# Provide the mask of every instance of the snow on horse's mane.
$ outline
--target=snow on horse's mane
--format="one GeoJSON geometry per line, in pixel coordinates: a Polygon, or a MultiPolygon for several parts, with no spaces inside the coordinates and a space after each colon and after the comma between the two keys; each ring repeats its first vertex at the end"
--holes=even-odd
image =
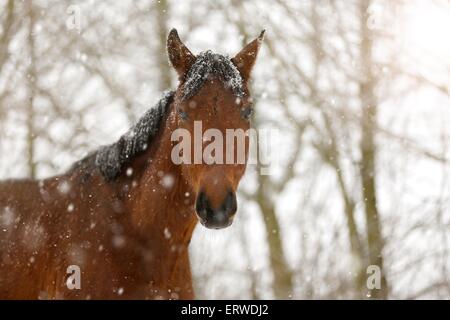
{"type": "Polygon", "coordinates": [[[132,160],[135,156],[143,152],[149,147],[157,133],[160,126],[161,121],[166,113],[175,93],[174,91],[166,91],[156,106],[148,110],[139,120],[139,121],[114,143],[109,145],[104,146],[90,154],[73,165],[72,169],[81,169],[84,173],[89,174],[92,169],[98,168],[103,177],[108,181],[114,180],[119,176],[123,169],[125,164],[132,160]]]}
{"type": "MultiPolygon", "coordinates": [[[[98,168],[103,177],[108,181],[114,180],[120,175],[126,164],[139,154],[143,152],[149,147],[157,133],[160,126],[160,123],[175,95],[175,91],[167,91],[156,105],[145,113],[135,125],[116,142],[112,144],[104,146],[89,155],[75,164],[73,168],[80,168],[88,172],[93,166],[98,168]]],[[[232,63],[231,59],[225,56],[206,51],[199,54],[196,60],[188,72],[185,80],[181,87],[182,91],[181,99],[186,100],[192,98],[202,87],[210,75],[218,78],[224,84],[226,88],[230,88],[236,96],[241,97],[244,95],[244,89],[243,80],[236,66],[232,63]]]]}

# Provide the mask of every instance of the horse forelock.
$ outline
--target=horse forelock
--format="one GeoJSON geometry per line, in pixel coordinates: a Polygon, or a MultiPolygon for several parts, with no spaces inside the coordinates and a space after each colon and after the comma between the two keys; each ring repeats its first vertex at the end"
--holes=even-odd
{"type": "Polygon", "coordinates": [[[216,76],[226,87],[231,89],[236,96],[240,97],[244,96],[244,84],[243,79],[240,73],[229,57],[214,53],[209,50],[199,54],[187,74],[184,82],[182,85],[182,92],[181,99],[186,100],[192,98],[202,87],[210,75],[216,76]]]}

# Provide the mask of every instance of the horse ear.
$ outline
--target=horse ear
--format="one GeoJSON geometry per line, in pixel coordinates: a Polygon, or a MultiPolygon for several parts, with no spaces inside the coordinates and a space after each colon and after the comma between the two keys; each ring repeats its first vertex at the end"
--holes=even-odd
{"type": "Polygon", "coordinates": [[[167,48],[169,59],[172,65],[176,70],[180,77],[184,77],[192,65],[195,61],[195,57],[190,51],[181,41],[179,37],[176,29],[172,29],[168,35],[167,44],[167,48]]]}
{"type": "Polygon", "coordinates": [[[259,37],[255,39],[244,47],[232,60],[235,65],[239,71],[244,80],[248,81],[251,71],[255,63],[257,55],[265,34],[265,30],[263,30],[259,36],[259,37]]]}

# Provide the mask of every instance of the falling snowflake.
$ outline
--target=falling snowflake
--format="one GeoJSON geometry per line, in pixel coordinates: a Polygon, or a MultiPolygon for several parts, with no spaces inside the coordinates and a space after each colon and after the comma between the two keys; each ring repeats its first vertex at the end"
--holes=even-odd
{"type": "Polygon", "coordinates": [[[124,247],[125,245],[125,238],[123,236],[119,235],[115,235],[112,240],[113,245],[115,248],[119,248],[119,249],[124,247]]]}
{"type": "Polygon", "coordinates": [[[171,189],[173,187],[175,180],[173,176],[169,174],[166,174],[161,178],[160,183],[165,189],[171,189]]]}
{"type": "Polygon", "coordinates": [[[13,210],[9,207],[8,206],[3,209],[3,213],[0,216],[0,225],[5,226],[3,227],[8,227],[12,225],[15,219],[15,215],[13,210]]]}
{"type": "Polygon", "coordinates": [[[128,177],[129,177],[133,175],[133,168],[129,167],[128,169],[127,167],[126,174],[128,177]]]}
{"type": "Polygon", "coordinates": [[[171,234],[170,230],[166,227],[164,230],[164,235],[166,239],[170,239],[171,238],[171,234]]]}
{"type": "Polygon", "coordinates": [[[63,195],[65,195],[69,193],[71,189],[71,186],[69,182],[65,180],[64,180],[60,182],[57,187],[59,193],[63,195]]]}

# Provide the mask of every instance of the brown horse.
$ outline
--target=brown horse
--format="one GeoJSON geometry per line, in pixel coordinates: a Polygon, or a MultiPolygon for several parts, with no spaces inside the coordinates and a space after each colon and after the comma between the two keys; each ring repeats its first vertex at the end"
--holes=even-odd
{"type": "Polygon", "coordinates": [[[156,106],[150,110],[124,135],[116,143],[101,148],[75,164],[66,174],[40,181],[24,180],[11,180],[0,183],[0,299],[156,299],[190,299],[194,297],[188,253],[188,246],[198,219],[206,227],[218,229],[230,225],[237,207],[235,193],[247,162],[237,164],[175,163],[171,155],[175,142],[171,134],[179,127],[193,133],[195,121],[201,121],[203,131],[212,128],[224,133],[226,129],[248,129],[252,105],[247,83],[264,34],[245,46],[233,59],[207,51],[195,57],[180,40],[174,28],[169,35],[167,44],[169,59],[179,76],[179,85],[176,91],[167,93],[156,106]]]}

